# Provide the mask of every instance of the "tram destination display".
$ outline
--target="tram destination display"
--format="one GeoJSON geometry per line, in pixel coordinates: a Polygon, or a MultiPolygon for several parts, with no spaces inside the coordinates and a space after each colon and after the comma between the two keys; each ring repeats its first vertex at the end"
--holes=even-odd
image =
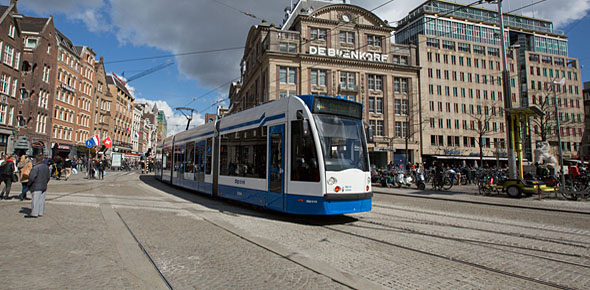
{"type": "Polygon", "coordinates": [[[343,101],[342,99],[326,98],[322,98],[316,97],[314,101],[313,113],[327,114],[331,114],[343,116],[350,117],[358,119],[362,119],[362,105],[359,103],[348,101],[343,101]]]}

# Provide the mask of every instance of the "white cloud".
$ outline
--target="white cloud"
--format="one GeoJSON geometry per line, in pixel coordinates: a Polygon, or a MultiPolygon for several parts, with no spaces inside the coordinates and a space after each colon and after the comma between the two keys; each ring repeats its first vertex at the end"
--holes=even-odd
{"type": "MultiPolygon", "coordinates": [[[[167,123],[167,135],[169,136],[180,132],[186,130],[187,119],[183,114],[176,110],[173,110],[167,102],[163,100],[150,100],[139,98],[134,101],[137,103],[147,103],[150,107],[155,104],[159,110],[163,110],[166,117],[167,123]]],[[[204,124],[204,119],[199,113],[195,113],[191,122],[190,129],[199,125],[204,124]]]]}
{"type": "Polygon", "coordinates": [[[89,31],[94,32],[108,31],[112,28],[107,17],[109,15],[104,13],[110,9],[108,2],[101,0],[86,0],[82,1],[76,0],[28,0],[17,2],[17,7],[21,10],[31,11],[40,16],[47,17],[49,13],[56,14],[63,14],[69,19],[76,22],[81,22],[85,24],[89,31]]]}
{"type": "MultiPolygon", "coordinates": [[[[128,43],[137,46],[149,46],[173,53],[182,53],[244,46],[246,37],[251,26],[260,23],[260,19],[254,19],[239,12],[241,10],[255,15],[279,26],[284,14],[284,9],[291,2],[286,0],[219,0],[227,5],[212,0],[202,1],[138,0],[112,1],[102,0],[22,0],[19,5],[40,14],[47,14],[51,12],[60,12],[72,19],[83,21],[90,30],[97,31],[110,29],[121,44],[128,43]]],[[[222,52],[183,56],[177,57],[176,62],[181,73],[199,81],[199,87],[214,87],[239,76],[239,64],[243,54],[242,49],[222,52]]],[[[556,28],[560,28],[586,15],[590,9],[590,0],[570,0],[566,3],[554,0],[539,3],[514,13],[553,21],[556,28]]],[[[408,12],[420,5],[423,1],[407,0],[396,0],[374,11],[376,15],[392,23],[405,17],[408,12]]],[[[508,12],[533,3],[538,0],[504,0],[504,11],[508,12]]],[[[385,0],[353,0],[352,4],[371,10],[385,2],[385,0]]],[[[497,5],[484,5],[483,7],[495,10],[497,5]]],[[[466,5],[474,0],[457,0],[466,5]]]]}

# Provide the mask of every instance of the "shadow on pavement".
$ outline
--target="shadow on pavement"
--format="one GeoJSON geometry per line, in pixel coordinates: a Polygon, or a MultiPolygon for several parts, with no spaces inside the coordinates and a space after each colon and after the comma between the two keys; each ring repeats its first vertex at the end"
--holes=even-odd
{"type": "Polygon", "coordinates": [[[22,207],[21,208],[19,211],[19,213],[27,215],[30,215],[31,214],[31,210],[30,208],[22,207]]]}
{"type": "Polygon", "coordinates": [[[245,215],[255,217],[299,224],[323,226],[328,225],[346,224],[359,220],[353,217],[344,215],[330,216],[319,216],[297,215],[272,211],[261,207],[232,200],[215,197],[187,190],[187,189],[171,185],[156,180],[153,175],[140,175],[140,180],[145,184],[153,188],[175,196],[191,202],[199,204],[213,210],[229,215],[234,216],[245,215]]]}

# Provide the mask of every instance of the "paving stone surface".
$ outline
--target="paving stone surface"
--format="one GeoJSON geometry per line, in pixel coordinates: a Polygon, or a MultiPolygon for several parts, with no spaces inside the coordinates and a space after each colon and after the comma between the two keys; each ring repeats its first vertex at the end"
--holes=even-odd
{"type": "MultiPolygon", "coordinates": [[[[363,285],[394,289],[541,289],[558,285],[578,289],[590,289],[590,239],[589,215],[554,212],[542,212],[486,205],[485,202],[590,212],[590,203],[555,200],[514,199],[474,196],[466,186],[454,193],[426,193],[441,200],[413,198],[411,191],[392,189],[391,193],[401,193],[407,196],[377,195],[371,212],[338,217],[299,217],[266,211],[193,193],[156,182],[153,177],[129,172],[110,172],[104,180],[87,180],[80,174],[67,181],[50,181],[45,215],[37,219],[23,219],[31,203],[14,200],[0,201],[0,282],[1,289],[163,289],[164,283],[131,234],[135,236],[174,289],[337,289],[363,285]],[[455,203],[442,199],[454,199],[479,202],[475,204],[455,203]],[[540,215],[531,219],[530,212],[540,215]]],[[[12,195],[16,196],[21,187],[15,185],[12,195]]]]}

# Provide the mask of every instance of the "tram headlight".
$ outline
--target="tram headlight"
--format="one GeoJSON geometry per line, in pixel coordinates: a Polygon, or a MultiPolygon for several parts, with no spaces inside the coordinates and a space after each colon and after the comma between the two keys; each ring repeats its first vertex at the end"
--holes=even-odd
{"type": "Polygon", "coordinates": [[[328,185],[333,185],[337,182],[336,178],[332,177],[331,176],[328,180],[328,185]]]}

